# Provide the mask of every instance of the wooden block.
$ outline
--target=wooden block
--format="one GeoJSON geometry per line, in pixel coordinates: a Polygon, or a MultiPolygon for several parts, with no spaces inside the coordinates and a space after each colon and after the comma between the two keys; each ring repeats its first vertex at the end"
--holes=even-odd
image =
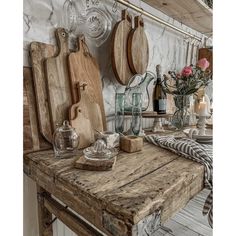
{"type": "Polygon", "coordinates": [[[79,169],[95,171],[101,171],[112,170],[113,166],[114,166],[116,161],[116,157],[111,158],[113,159],[100,161],[94,160],[89,160],[83,156],[81,156],[75,163],[75,167],[79,169]]]}
{"type": "Polygon", "coordinates": [[[134,136],[121,136],[120,139],[120,149],[126,152],[132,153],[133,152],[141,151],[143,146],[143,138],[134,136]]]}

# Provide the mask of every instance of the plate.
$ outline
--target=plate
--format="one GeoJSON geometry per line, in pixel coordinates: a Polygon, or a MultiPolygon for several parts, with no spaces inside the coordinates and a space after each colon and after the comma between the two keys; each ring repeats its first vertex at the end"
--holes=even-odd
{"type": "Polygon", "coordinates": [[[111,20],[108,15],[105,11],[94,7],[91,7],[93,8],[88,9],[86,14],[85,29],[85,33],[92,41],[93,39],[97,47],[99,47],[105,41],[106,41],[110,33],[111,29],[111,20]]]}
{"type": "MultiPolygon", "coordinates": [[[[192,138],[197,140],[200,141],[206,140],[204,141],[211,140],[213,139],[213,136],[212,129],[206,129],[206,135],[197,135],[197,134],[193,132],[192,137],[191,137],[190,132],[191,129],[186,129],[183,131],[187,137],[192,138]]],[[[193,129],[196,130],[197,133],[197,129],[193,129]]]]}

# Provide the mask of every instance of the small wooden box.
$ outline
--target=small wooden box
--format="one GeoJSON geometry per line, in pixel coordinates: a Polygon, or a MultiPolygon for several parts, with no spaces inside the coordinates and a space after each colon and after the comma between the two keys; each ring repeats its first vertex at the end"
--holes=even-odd
{"type": "Polygon", "coordinates": [[[120,139],[120,149],[126,152],[132,153],[133,152],[141,151],[143,147],[143,139],[142,137],[132,136],[121,136],[120,139]]]}

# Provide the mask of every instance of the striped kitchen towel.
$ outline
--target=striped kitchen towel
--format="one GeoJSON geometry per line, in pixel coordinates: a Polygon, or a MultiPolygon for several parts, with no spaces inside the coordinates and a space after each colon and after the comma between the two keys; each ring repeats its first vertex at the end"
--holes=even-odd
{"type": "Polygon", "coordinates": [[[203,215],[208,214],[208,221],[211,227],[213,226],[213,191],[213,164],[212,160],[213,158],[212,145],[200,144],[193,140],[186,138],[176,138],[173,136],[160,136],[152,134],[150,135],[146,135],[145,137],[147,141],[176,153],[177,154],[184,157],[200,163],[205,166],[205,176],[204,181],[205,187],[211,190],[210,194],[208,195],[203,208],[203,215]]]}

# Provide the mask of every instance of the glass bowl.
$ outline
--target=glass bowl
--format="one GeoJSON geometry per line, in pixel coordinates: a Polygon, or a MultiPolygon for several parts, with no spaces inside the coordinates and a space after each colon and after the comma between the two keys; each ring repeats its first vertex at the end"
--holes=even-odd
{"type": "Polygon", "coordinates": [[[101,139],[100,139],[96,141],[93,146],[91,146],[83,150],[83,151],[85,158],[92,160],[108,160],[112,158],[118,154],[118,150],[115,148],[107,148],[105,141],[101,139]]]}
{"type": "Polygon", "coordinates": [[[91,7],[93,8],[88,9],[86,14],[85,29],[85,35],[90,39],[94,41],[97,47],[104,43],[105,42],[109,35],[111,30],[111,21],[108,15],[105,11],[95,7],[91,7]]]}

